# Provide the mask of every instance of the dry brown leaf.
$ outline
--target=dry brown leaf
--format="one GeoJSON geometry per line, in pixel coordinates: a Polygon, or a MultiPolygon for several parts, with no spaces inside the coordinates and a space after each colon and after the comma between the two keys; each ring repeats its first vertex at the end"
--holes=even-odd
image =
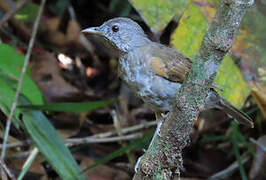
{"type": "Polygon", "coordinates": [[[45,41],[46,41],[55,45],[60,46],[65,46],[71,43],[78,43],[78,45],[80,41],[79,38],[81,31],[81,29],[79,25],[76,21],[72,20],[69,21],[67,26],[66,33],[59,31],[60,18],[56,17],[57,18],[52,18],[48,19],[42,24],[41,25],[41,29],[45,35],[45,41]]]}
{"type": "MultiPolygon", "coordinates": [[[[111,180],[115,179],[124,180],[128,180],[130,179],[129,175],[125,172],[105,165],[100,165],[96,167],[85,172],[85,175],[86,179],[95,180],[111,180]]],[[[94,163],[95,162],[94,160],[84,156],[82,158],[81,156],[81,161],[80,168],[83,169],[88,167],[94,163]]]]}
{"type": "MultiPolygon", "coordinates": [[[[29,175],[28,173],[29,178],[31,176],[30,173],[34,173],[36,176],[38,173],[38,177],[41,178],[48,179],[45,169],[41,163],[43,161],[43,157],[40,155],[38,155],[36,159],[33,162],[28,171],[29,175]]],[[[26,160],[27,159],[14,159],[9,161],[8,162],[8,168],[16,170],[21,170],[26,160]]],[[[27,174],[26,175],[27,177],[27,174]]]]}
{"type": "Polygon", "coordinates": [[[265,86],[266,84],[266,69],[260,67],[259,69],[258,67],[258,73],[260,82],[262,82],[265,86]]]}
{"type": "Polygon", "coordinates": [[[43,52],[34,56],[32,59],[32,64],[31,68],[32,74],[31,74],[33,79],[37,84],[41,91],[42,91],[43,95],[48,102],[58,102],[63,101],[78,100],[84,98],[85,95],[78,89],[70,84],[64,80],[60,73],[60,68],[59,68],[57,60],[53,54],[48,52],[43,52]]]}
{"type": "Polygon", "coordinates": [[[266,86],[263,85],[255,82],[251,82],[250,84],[252,88],[251,94],[255,101],[262,113],[265,119],[266,117],[266,86]]]}
{"type": "Polygon", "coordinates": [[[51,118],[54,123],[54,125],[56,128],[58,133],[62,139],[65,139],[75,135],[77,135],[80,130],[80,125],[84,122],[82,122],[80,114],[68,113],[64,112],[60,112],[53,115],[51,118]]]}

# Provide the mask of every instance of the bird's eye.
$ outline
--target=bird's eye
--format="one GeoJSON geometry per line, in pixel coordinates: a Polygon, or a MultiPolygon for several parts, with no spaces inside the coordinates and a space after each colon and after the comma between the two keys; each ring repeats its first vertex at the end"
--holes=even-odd
{"type": "Polygon", "coordinates": [[[117,25],[113,25],[115,26],[112,26],[112,31],[114,32],[118,32],[119,31],[119,27],[117,25]]]}

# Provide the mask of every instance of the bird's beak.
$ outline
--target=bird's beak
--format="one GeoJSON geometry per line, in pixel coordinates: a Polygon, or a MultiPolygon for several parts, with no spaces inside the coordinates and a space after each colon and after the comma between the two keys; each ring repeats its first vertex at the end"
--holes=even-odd
{"type": "Polygon", "coordinates": [[[91,28],[87,28],[81,31],[83,33],[95,34],[102,35],[102,33],[99,29],[99,27],[89,27],[91,28]]]}

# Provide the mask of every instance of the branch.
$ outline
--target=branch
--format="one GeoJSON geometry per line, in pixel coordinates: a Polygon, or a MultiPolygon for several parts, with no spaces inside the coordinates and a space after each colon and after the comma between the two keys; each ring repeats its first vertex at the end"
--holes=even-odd
{"type": "MultiPolygon", "coordinates": [[[[143,135],[142,134],[141,132],[136,132],[132,134],[128,135],[124,135],[123,138],[122,138],[118,136],[110,137],[117,134],[118,133],[114,130],[108,132],[96,134],[91,136],[80,138],[74,138],[66,139],[65,142],[67,146],[79,145],[80,144],[100,143],[117,142],[117,141],[126,140],[130,140],[139,138],[143,135]]],[[[150,122],[142,123],[134,126],[121,129],[121,132],[124,134],[130,133],[136,131],[137,131],[151,127],[156,125],[156,121],[152,121],[150,122]]],[[[12,148],[25,146],[33,144],[31,140],[26,140],[24,141],[18,141],[20,142],[6,144],[6,148],[12,148]]],[[[0,149],[2,149],[3,148],[3,144],[0,144],[0,149]]]]}
{"type": "Polygon", "coordinates": [[[17,3],[15,7],[14,7],[5,14],[0,21],[0,26],[1,26],[7,21],[19,10],[30,0],[22,0],[18,2],[17,3]]]}
{"type": "MultiPolygon", "coordinates": [[[[30,32],[24,24],[15,18],[11,16],[8,20],[9,20],[11,24],[14,28],[18,36],[21,37],[22,40],[28,42],[30,38],[30,32]]],[[[0,8],[4,13],[8,14],[8,12],[12,11],[12,9],[8,3],[7,2],[7,1],[0,0],[0,8]]],[[[1,30],[2,28],[1,24],[0,26],[1,30]]]]}
{"type": "Polygon", "coordinates": [[[143,136],[142,133],[136,133],[128,135],[120,136],[105,138],[78,138],[66,139],[65,142],[68,145],[66,146],[71,146],[83,144],[96,143],[107,143],[120,141],[129,140],[138,139],[142,137],[143,136]]]}
{"type": "Polygon", "coordinates": [[[3,169],[7,174],[10,178],[12,180],[16,180],[15,176],[13,176],[15,175],[11,173],[11,172],[6,165],[4,161],[0,158],[0,164],[3,169]]]}
{"type": "Polygon", "coordinates": [[[189,135],[194,122],[197,118],[199,114],[201,106],[204,104],[205,98],[210,89],[212,83],[216,75],[216,73],[224,57],[231,47],[235,35],[240,24],[242,18],[245,13],[247,8],[253,4],[253,0],[224,0],[222,4],[218,9],[214,18],[203,39],[200,50],[192,66],[187,78],[177,93],[176,100],[176,104],[160,127],[160,136],[155,136],[150,146],[141,159],[136,173],[133,179],[172,179],[175,174],[180,175],[180,171],[183,167],[182,156],[182,151],[189,142],[189,135]]]}

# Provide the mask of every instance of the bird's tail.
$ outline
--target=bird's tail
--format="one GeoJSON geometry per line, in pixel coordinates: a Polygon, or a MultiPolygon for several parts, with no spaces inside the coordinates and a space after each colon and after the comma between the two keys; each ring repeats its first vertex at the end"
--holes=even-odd
{"type": "Polygon", "coordinates": [[[219,108],[226,113],[236,119],[239,123],[250,127],[253,128],[254,126],[252,119],[246,114],[243,112],[239,110],[233,106],[226,100],[221,97],[220,96],[219,107],[219,108]]]}
{"type": "Polygon", "coordinates": [[[247,115],[243,112],[239,110],[232,105],[226,100],[221,97],[214,89],[211,89],[211,91],[209,91],[208,95],[205,100],[205,109],[217,108],[223,111],[230,116],[236,119],[239,123],[247,126],[253,128],[254,126],[252,119],[247,115]]]}

